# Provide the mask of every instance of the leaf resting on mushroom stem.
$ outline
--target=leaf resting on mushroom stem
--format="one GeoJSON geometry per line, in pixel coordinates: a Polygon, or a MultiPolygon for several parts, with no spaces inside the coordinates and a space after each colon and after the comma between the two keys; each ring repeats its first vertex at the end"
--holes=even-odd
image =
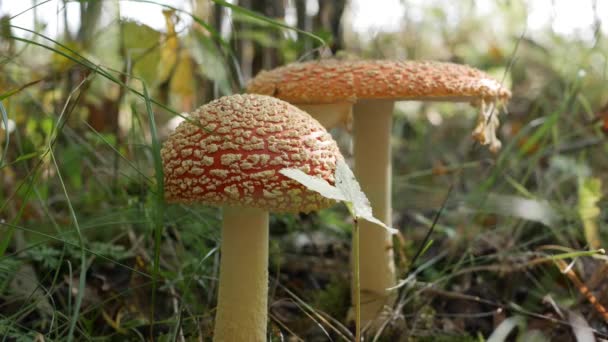
{"type": "Polygon", "coordinates": [[[343,159],[337,162],[335,177],[335,187],[323,179],[311,176],[298,169],[283,169],[278,172],[296,181],[313,191],[317,192],[327,198],[344,202],[353,217],[374,223],[386,229],[393,234],[397,233],[397,230],[386,225],[381,221],[374,217],[372,211],[369,201],[362,190],[353,173],[343,159]]]}

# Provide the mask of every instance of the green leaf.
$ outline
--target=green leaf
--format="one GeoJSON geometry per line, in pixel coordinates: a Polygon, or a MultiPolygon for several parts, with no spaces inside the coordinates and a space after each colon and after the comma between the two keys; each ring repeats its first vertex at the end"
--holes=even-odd
{"type": "Polygon", "coordinates": [[[40,263],[42,267],[48,270],[52,270],[57,268],[61,266],[62,257],[62,253],[60,250],[44,245],[38,245],[28,250],[26,253],[33,261],[40,263]]]}
{"type": "Polygon", "coordinates": [[[369,201],[363,192],[353,173],[348,166],[343,160],[339,160],[336,167],[335,180],[336,186],[333,186],[323,179],[311,176],[298,169],[282,169],[279,172],[289,178],[294,180],[303,185],[310,190],[317,192],[327,198],[344,202],[351,213],[352,216],[358,219],[363,219],[379,225],[394,234],[397,230],[386,225],[381,221],[374,217],[372,211],[369,201]]]}
{"type": "Polygon", "coordinates": [[[578,195],[579,202],[578,205],[578,212],[583,224],[585,237],[591,249],[598,249],[601,244],[598,223],[597,223],[600,213],[600,209],[597,205],[602,196],[601,185],[601,180],[598,178],[591,177],[589,178],[579,178],[578,195]]]}
{"type": "Polygon", "coordinates": [[[107,242],[97,241],[90,244],[90,249],[95,255],[99,255],[109,259],[118,260],[123,260],[132,257],[133,253],[129,250],[127,250],[124,246],[111,243],[107,242]]]}
{"type": "MultiPolygon", "coordinates": [[[[16,272],[19,268],[23,262],[19,259],[15,258],[0,258],[0,292],[5,293],[4,291],[13,278],[16,272]]],[[[1,328],[0,331],[1,334],[1,328]]]]}
{"type": "Polygon", "coordinates": [[[31,152],[20,156],[16,158],[12,164],[23,161],[31,159],[39,156],[41,154],[38,152],[31,152]]]}
{"type": "Polygon", "coordinates": [[[160,46],[160,41],[161,33],[146,25],[131,21],[124,21],[122,24],[122,29],[126,58],[131,59],[133,66],[133,73],[137,76],[145,80],[147,84],[155,84],[158,80],[158,66],[161,59],[160,46]]]}

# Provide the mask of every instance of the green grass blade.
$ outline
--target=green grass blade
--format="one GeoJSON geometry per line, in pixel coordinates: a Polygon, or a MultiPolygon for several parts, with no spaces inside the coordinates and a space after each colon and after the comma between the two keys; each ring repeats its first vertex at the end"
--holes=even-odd
{"type": "Polygon", "coordinates": [[[11,20],[16,18],[21,15],[26,13],[36,8],[52,1],[53,0],[47,0],[39,3],[35,3],[30,7],[25,9],[18,13],[14,15],[9,18],[11,20]]]}
{"type": "Polygon", "coordinates": [[[81,255],[80,256],[80,268],[78,292],[74,306],[72,318],[71,318],[68,332],[67,341],[74,341],[74,333],[76,325],[79,319],[81,306],[86,284],[86,274],[87,270],[86,253],[84,246],[84,239],[82,235],[76,214],[69,196],[58,165],[54,153],[51,151],[50,155],[57,172],[57,176],[63,190],[69,210],[71,216],[77,233],[81,255]]]}
{"type": "Polygon", "coordinates": [[[322,46],[327,45],[325,41],[320,37],[311,33],[297,28],[283,23],[279,21],[269,18],[265,16],[239,6],[227,2],[223,0],[211,0],[217,4],[229,8],[238,13],[246,16],[254,18],[270,25],[294,31],[300,33],[313,39],[318,42],[322,46]]]}
{"type": "Polygon", "coordinates": [[[354,290],[355,322],[355,341],[361,341],[361,303],[360,299],[361,295],[360,276],[360,243],[359,239],[360,235],[359,228],[359,221],[355,216],[354,220],[353,233],[353,274],[354,290]]]}
{"type": "Polygon", "coordinates": [[[5,141],[4,148],[0,157],[0,167],[1,169],[4,165],[4,161],[8,150],[10,138],[9,139],[10,135],[8,124],[9,126],[8,115],[2,102],[0,100],[0,112],[2,116],[2,121],[4,126],[5,136],[5,141]]]}
{"type": "Polygon", "coordinates": [[[129,168],[130,167],[149,183],[152,183],[152,180],[146,175],[135,165],[125,156],[109,141],[100,133],[87,122],[83,121],[82,123],[88,128],[101,140],[121,159],[128,164],[129,168]]]}
{"type": "MultiPolygon", "coordinates": [[[[78,291],[75,302],[72,316],[69,323],[69,327],[67,339],[70,342],[74,340],[74,333],[79,317],[86,284],[86,277],[87,269],[86,252],[84,242],[84,238],[81,231],[77,216],[71,201],[53,150],[53,143],[59,135],[61,129],[64,125],[67,119],[65,116],[67,108],[73,94],[73,92],[68,98],[63,111],[59,117],[52,133],[55,137],[50,140],[48,148],[50,156],[57,173],[57,177],[66,200],[67,205],[77,234],[80,251],[80,269],[78,291]]],[[[77,88],[80,88],[88,79],[87,77],[79,84],[77,88]]],[[[80,96],[76,100],[77,102],[80,96]]]]}
{"type": "Polygon", "coordinates": [[[152,151],[154,163],[156,183],[156,192],[153,218],[155,247],[154,245],[154,265],[152,293],[152,309],[150,330],[151,336],[153,336],[154,316],[154,311],[156,300],[156,293],[158,277],[160,272],[160,252],[164,212],[164,184],[162,163],[160,151],[160,143],[158,139],[157,131],[154,114],[151,107],[151,102],[147,87],[142,81],[147,114],[148,114],[152,144],[152,151]]]}
{"type": "Polygon", "coordinates": [[[16,94],[29,87],[37,84],[43,80],[39,79],[31,82],[29,82],[17,88],[11,90],[5,93],[0,94],[0,101],[10,97],[16,94]]]}

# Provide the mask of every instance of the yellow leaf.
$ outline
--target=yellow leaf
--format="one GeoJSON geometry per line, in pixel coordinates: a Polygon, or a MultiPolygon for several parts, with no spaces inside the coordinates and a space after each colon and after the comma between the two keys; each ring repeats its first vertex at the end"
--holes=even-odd
{"type": "Polygon", "coordinates": [[[125,21],[121,23],[122,27],[125,52],[125,58],[129,59],[133,65],[133,74],[144,79],[148,85],[154,85],[158,81],[157,72],[160,54],[158,45],[160,33],[149,26],[131,21],[125,21]]]}
{"type": "Polygon", "coordinates": [[[175,18],[174,14],[174,10],[163,10],[163,14],[165,18],[167,33],[162,42],[161,54],[161,58],[158,71],[158,78],[161,83],[167,81],[171,75],[178,59],[179,47],[179,43],[175,29],[175,24],[173,20],[175,18]]]}
{"type": "Polygon", "coordinates": [[[598,225],[597,221],[600,214],[600,209],[597,205],[602,196],[601,187],[601,180],[598,178],[587,178],[579,180],[578,193],[578,198],[579,202],[578,207],[578,212],[583,224],[585,237],[590,248],[593,249],[599,249],[601,244],[598,225]]]}
{"type": "Polygon", "coordinates": [[[192,110],[192,106],[194,101],[195,86],[194,77],[194,63],[192,57],[183,50],[179,57],[180,57],[170,82],[170,93],[181,97],[181,101],[180,110],[188,112],[192,110]]]}

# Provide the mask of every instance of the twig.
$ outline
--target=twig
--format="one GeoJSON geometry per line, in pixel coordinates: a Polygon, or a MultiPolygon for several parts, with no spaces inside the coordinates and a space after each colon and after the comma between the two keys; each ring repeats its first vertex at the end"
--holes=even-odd
{"type": "Polygon", "coordinates": [[[595,309],[602,317],[605,322],[608,323],[608,310],[598,301],[596,297],[584,283],[577,275],[572,268],[568,267],[568,265],[562,259],[554,260],[560,269],[560,271],[566,275],[574,284],[578,289],[581,294],[586,298],[595,309]]]}

